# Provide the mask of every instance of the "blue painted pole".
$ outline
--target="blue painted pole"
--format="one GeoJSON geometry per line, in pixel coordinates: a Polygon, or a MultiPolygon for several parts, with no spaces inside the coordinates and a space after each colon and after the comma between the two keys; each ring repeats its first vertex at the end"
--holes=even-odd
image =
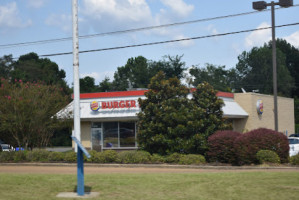
{"type": "Polygon", "coordinates": [[[83,196],[84,194],[84,167],[83,152],[80,147],[79,149],[78,147],[77,154],[77,193],[79,196],[83,196]]]}

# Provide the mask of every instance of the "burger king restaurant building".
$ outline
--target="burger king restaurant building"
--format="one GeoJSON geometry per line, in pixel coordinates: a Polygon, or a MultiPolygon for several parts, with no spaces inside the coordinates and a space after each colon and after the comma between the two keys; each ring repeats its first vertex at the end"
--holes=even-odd
{"type": "MultiPolygon", "coordinates": [[[[140,111],[138,103],[138,98],[145,99],[144,93],[148,90],[132,90],[134,91],[111,92],[80,94],[80,101],[81,135],[81,143],[88,149],[100,151],[107,149],[123,150],[134,149],[138,149],[137,138],[137,123],[138,119],[137,115],[140,111]]],[[[218,92],[216,95],[224,101],[224,105],[222,108],[223,116],[231,121],[233,126],[233,130],[243,132],[262,127],[272,129],[274,129],[273,96],[254,93],[232,93],[218,92]]],[[[289,98],[278,97],[279,131],[288,134],[294,133],[294,103],[293,99],[289,98]]],[[[73,101],[65,108],[58,113],[58,117],[63,117],[65,113],[73,110],[73,101]]],[[[192,98],[191,92],[187,98],[192,98]]]]}

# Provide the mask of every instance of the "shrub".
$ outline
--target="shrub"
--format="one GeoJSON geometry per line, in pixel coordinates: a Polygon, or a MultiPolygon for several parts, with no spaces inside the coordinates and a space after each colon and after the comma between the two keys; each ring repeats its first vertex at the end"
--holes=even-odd
{"type": "Polygon", "coordinates": [[[269,163],[280,163],[280,159],[276,152],[269,150],[261,150],[256,154],[257,160],[258,160],[260,164],[269,163]]]}
{"type": "Polygon", "coordinates": [[[64,156],[64,161],[69,162],[76,162],[77,160],[77,153],[75,152],[66,152],[64,156]]]}
{"type": "Polygon", "coordinates": [[[167,156],[165,160],[167,163],[179,163],[180,160],[183,155],[178,153],[174,153],[172,154],[167,156]]]}
{"type": "Polygon", "coordinates": [[[117,162],[117,157],[118,159],[117,152],[113,150],[105,150],[107,151],[103,151],[102,153],[104,160],[105,163],[112,163],[117,162]]]}
{"type": "Polygon", "coordinates": [[[64,161],[64,153],[60,152],[50,152],[48,156],[48,160],[51,161],[57,161],[55,162],[60,161],[64,161]]]}
{"type": "Polygon", "coordinates": [[[299,154],[296,155],[291,157],[290,158],[290,163],[293,165],[299,165],[299,154]]]}
{"type": "Polygon", "coordinates": [[[41,149],[34,149],[36,150],[29,151],[26,155],[28,161],[39,162],[43,162],[48,161],[48,157],[50,153],[51,152],[41,149]]]}
{"type": "Polygon", "coordinates": [[[164,163],[165,162],[165,158],[162,156],[158,154],[153,154],[151,157],[151,162],[157,164],[164,163]]]}
{"type": "Polygon", "coordinates": [[[283,134],[270,129],[260,128],[241,135],[241,136],[235,139],[234,146],[235,150],[238,161],[238,164],[242,165],[244,164],[259,163],[256,157],[256,153],[260,150],[270,150],[276,152],[280,158],[281,162],[284,163],[288,162],[289,152],[289,145],[287,137],[283,134]]]}
{"type": "Polygon", "coordinates": [[[208,138],[208,148],[207,157],[210,162],[232,163],[236,163],[236,156],[234,148],[234,141],[235,141],[237,137],[241,136],[241,133],[227,130],[223,131],[218,131],[212,135],[208,138]]]}
{"type": "Polygon", "coordinates": [[[180,158],[179,163],[180,164],[187,165],[194,164],[192,165],[197,165],[202,164],[206,162],[205,157],[201,155],[191,154],[186,154],[188,155],[184,155],[180,158]]]}
{"type": "Polygon", "coordinates": [[[13,157],[13,161],[16,162],[26,161],[27,160],[26,156],[27,152],[23,151],[19,151],[15,152],[13,157]]]}
{"type": "Polygon", "coordinates": [[[149,163],[150,161],[151,156],[150,153],[143,151],[123,151],[118,154],[118,158],[119,162],[127,164],[130,163],[136,164],[145,163],[149,163]]]}
{"type": "Polygon", "coordinates": [[[0,162],[10,162],[14,160],[14,153],[16,152],[1,152],[0,155],[0,162]]]}

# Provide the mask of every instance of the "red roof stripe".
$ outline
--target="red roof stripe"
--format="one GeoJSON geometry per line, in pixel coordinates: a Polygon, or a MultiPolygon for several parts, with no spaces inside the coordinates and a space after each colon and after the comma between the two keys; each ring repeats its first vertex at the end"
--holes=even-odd
{"type": "MultiPolygon", "coordinates": [[[[110,92],[92,93],[84,93],[80,94],[80,99],[84,99],[101,98],[108,98],[119,97],[136,96],[144,96],[144,93],[148,91],[149,90],[136,90],[132,91],[128,91],[110,92]]],[[[219,92],[216,94],[219,98],[220,97],[234,98],[234,94],[233,93],[223,92],[219,92]]],[[[193,88],[192,90],[191,88],[191,92],[194,92],[193,88]]],[[[73,99],[73,96],[72,97],[73,99]]]]}

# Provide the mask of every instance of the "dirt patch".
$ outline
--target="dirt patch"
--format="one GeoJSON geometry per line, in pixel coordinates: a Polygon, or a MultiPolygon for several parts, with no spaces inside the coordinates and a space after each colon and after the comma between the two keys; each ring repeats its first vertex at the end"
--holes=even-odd
{"type": "MultiPolygon", "coordinates": [[[[282,168],[265,168],[253,167],[249,168],[243,167],[244,168],[236,167],[228,167],[224,168],[220,167],[197,167],[199,166],[193,168],[185,166],[149,166],[119,165],[112,165],[108,166],[102,165],[88,165],[84,167],[84,173],[87,174],[123,173],[204,173],[209,172],[213,173],[222,172],[245,172],[252,171],[250,172],[259,171],[265,171],[286,172],[295,171],[299,172],[299,168],[288,167],[282,168]]],[[[66,165],[62,164],[50,165],[18,164],[8,164],[6,165],[0,165],[0,173],[13,173],[51,174],[77,174],[77,165],[66,165]]]]}

